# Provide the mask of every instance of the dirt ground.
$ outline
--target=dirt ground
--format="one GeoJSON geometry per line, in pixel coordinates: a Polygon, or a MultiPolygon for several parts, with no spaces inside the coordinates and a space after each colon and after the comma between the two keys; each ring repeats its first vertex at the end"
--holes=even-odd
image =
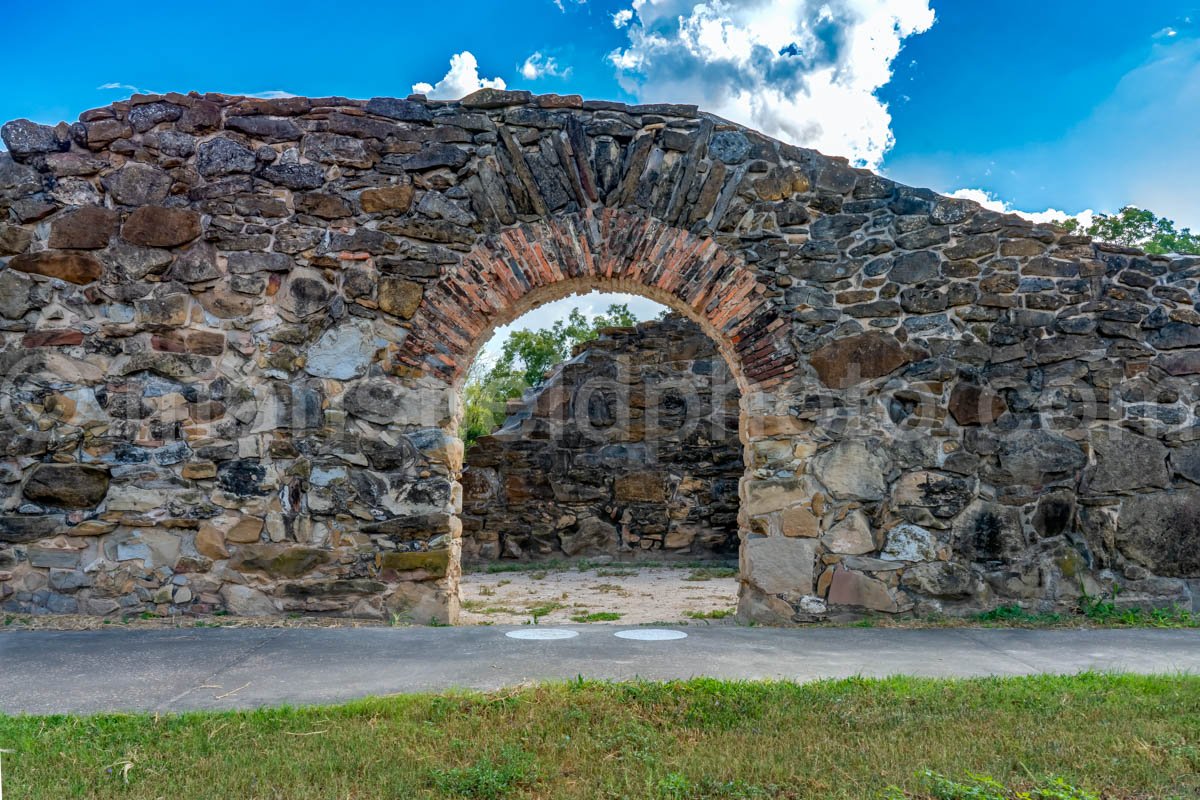
{"type": "Polygon", "coordinates": [[[737,604],[737,570],[721,568],[637,567],[613,565],[583,570],[518,571],[514,572],[467,572],[461,582],[462,610],[460,624],[524,624],[536,617],[539,625],[577,622],[618,622],[624,624],[669,623],[690,623],[728,619],[737,604]]]}

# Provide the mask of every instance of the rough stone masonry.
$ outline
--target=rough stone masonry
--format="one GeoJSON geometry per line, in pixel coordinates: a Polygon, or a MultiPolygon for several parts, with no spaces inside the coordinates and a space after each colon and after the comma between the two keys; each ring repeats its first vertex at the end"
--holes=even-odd
{"type": "Polygon", "coordinates": [[[1200,483],[1198,259],[1150,257],[899,184],[680,105],[640,106],[485,89],[461,100],[301,98],[261,100],[213,95],[138,96],[52,128],[18,120],[2,126],[8,154],[0,159],[3,460],[0,464],[0,605],[20,612],[314,612],[454,621],[460,565],[458,383],[489,332],[540,302],[596,287],[644,294],[690,317],[712,338],[739,385],[746,470],[740,488],[741,617],[779,623],[869,611],[959,613],[1015,600],[1050,609],[1119,585],[1123,602],[1190,604],[1200,587],[1200,483]]]}
{"type": "Polygon", "coordinates": [[[605,329],[598,339],[578,345],[571,359],[555,367],[541,384],[511,403],[505,425],[468,448],[460,481],[463,487],[463,557],[465,561],[611,556],[624,560],[735,559],[738,551],[738,485],[744,469],[738,427],[740,394],[711,339],[686,318],[671,315],[632,327],[605,329]]]}

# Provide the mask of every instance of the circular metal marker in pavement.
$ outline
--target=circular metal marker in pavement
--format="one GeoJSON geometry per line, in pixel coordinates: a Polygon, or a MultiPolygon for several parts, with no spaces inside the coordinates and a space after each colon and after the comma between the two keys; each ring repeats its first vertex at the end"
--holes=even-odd
{"type": "Polygon", "coordinates": [[[566,629],[551,629],[533,628],[510,631],[505,634],[509,638],[525,640],[554,640],[574,638],[578,636],[578,632],[566,629]]]}
{"type": "Polygon", "coordinates": [[[687,637],[686,633],[682,631],[666,629],[630,629],[616,632],[614,635],[619,638],[643,641],[661,641],[682,639],[687,637]]]}

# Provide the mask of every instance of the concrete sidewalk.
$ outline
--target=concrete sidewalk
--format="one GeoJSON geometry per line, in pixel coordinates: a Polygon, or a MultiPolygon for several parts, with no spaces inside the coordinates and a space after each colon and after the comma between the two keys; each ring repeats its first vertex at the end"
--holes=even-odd
{"type": "Polygon", "coordinates": [[[623,626],[581,625],[575,638],[552,641],[520,641],[504,636],[513,627],[118,630],[75,632],[0,632],[0,712],[75,713],[121,710],[173,711],[332,703],[365,696],[461,688],[490,689],[541,680],[717,677],[721,678],[810,680],[830,677],[906,675],[953,677],[1118,670],[1145,673],[1200,672],[1200,630],[1117,630],[754,628],[731,626],[686,626],[687,638],[671,641],[629,641],[613,636],[623,626]]]}

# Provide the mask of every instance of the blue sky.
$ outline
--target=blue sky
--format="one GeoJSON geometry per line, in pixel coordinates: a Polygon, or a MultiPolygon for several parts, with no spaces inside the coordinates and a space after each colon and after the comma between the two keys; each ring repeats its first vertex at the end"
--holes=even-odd
{"type": "Polygon", "coordinates": [[[59,0],[51,12],[27,2],[7,6],[0,46],[9,65],[0,97],[0,119],[74,120],[81,111],[123,98],[136,89],[352,96],[407,95],[418,82],[430,84],[433,95],[454,96],[495,78],[510,87],[624,100],[691,102],[760,130],[871,166],[902,182],[982,198],[1020,211],[1112,211],[1127,203],[1143,205],[1196,230],[1200,220],[1200,0],[1153,0],[1134,4],[1109,0],[711,0],[537,0],[422,2],[362,2],[333,11],[327,2],[265,2],[213,0],[202,5],[162,3],[99,19],[93,3],[59,0]]]}

